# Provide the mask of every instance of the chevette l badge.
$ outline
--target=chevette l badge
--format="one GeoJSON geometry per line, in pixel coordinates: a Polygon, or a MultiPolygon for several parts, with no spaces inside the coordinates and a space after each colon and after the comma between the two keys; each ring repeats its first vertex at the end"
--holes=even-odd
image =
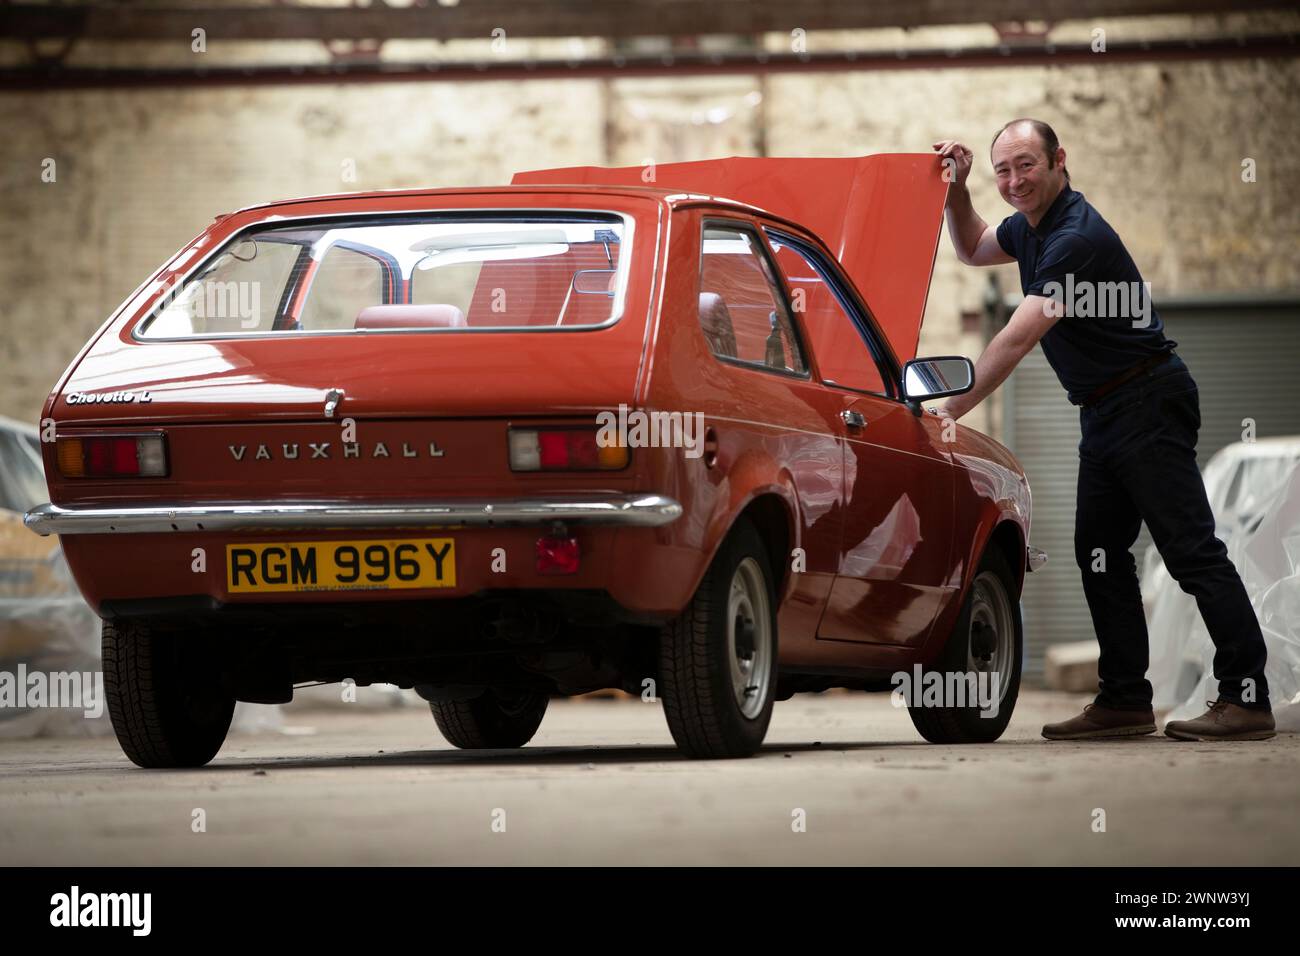
{"type": "Polygon", "coordinates": [[[131,390],[102,393],[93,393],[71,392],[64,397],[67,404],[116,403],[150,403],[152,399],[149,390],[131,390]]]}
{"type": "MultiPolygon", "coordinates": [[[[332,442],[307,442],[305,450],[299,442],[279,444],[279,454],[272,451],[273,445],[257,444],[251,456],[251,460],[273,460],[277,458],[291,460],[300,458],[313,459],[330,459],[334,457],[331,453],[332,442]]],[[[375,442],[366,457],[375,458],[418,458],[421,454],[420,449],[406,442],[391,451],[386,442],[375,442]]],[[[363,455],[363,448],[360,442],[341,443],[342,459],[360,459],[363,455]]],[[[229,445],[228,449],[236,461],[243,461],[249,452],[249,445],[229,445]]],[[[445,450],[438,447],[436,441],[429,441],[426,456],[435,458],[444,456],[445,450]]]]}

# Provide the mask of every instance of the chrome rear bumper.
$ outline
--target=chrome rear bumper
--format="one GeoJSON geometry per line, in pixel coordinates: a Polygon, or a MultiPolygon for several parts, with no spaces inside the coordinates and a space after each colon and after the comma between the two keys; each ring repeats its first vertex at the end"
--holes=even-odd
{"type": "Polygon", "coordinates": [[[449,500],[382,505],[316,501],[272,504],[226,503],[191,506],[160,505],[112,508],[64,508],[51,504],[40,505],[25,514],[24,524],[40,535],[147,533],[292,529],[540,525],[553,521],[612,526],[657,527],[674,521],[683,513],[679,502],[656,493],[600,496],[511,499],[449,500]]]}
{"type": "Polygon", "coordinates": [[[1047,563],[1048,557],[1045,551],[1033,546],[1027,546],[1027,571],[1032,572],[1039,570],[1047,563]]]}

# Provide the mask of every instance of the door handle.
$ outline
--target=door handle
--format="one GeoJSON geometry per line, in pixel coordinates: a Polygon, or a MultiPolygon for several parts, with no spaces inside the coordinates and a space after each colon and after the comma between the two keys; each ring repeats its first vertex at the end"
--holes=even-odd
{"type": "Polygon", "coordinates": [[[865,427],[867,423],[864,416],[860,412],[853,410],[845,410],[840,413],[840,416],[846,425],[851,428],[861,428],[865,427]]]}

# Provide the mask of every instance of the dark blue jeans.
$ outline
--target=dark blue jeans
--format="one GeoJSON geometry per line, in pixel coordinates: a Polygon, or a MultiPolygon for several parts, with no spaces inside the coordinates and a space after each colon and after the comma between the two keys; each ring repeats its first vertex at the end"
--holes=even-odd
{"type": "Polygon", "coordinates": [[[1181,358],[1175,356],[1106,396],[1094,406],[1081,408],[1075,551],[1100,648],[1098,705],[1122,709],[1150,708],[1153,688],[1144,676],[1149,665],[1148,636],[1132,547],[1144,520],[1167,568],[1183,590],[1194,597],[1216,649],[1213,665],[1221,698],[1250,707],[1268,708],[1268,687],[1263,673],[1267,653],[1258,621],[1225,545],[1215,536],[1215,524],[1194,451],[1201,422],[1197,387],[1181,358]]]}

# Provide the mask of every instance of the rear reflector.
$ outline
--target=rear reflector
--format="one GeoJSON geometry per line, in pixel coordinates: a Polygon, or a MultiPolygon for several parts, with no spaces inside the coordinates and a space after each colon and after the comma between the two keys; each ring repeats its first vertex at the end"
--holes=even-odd
{"type": "Polygon", "coordinates": [[[551,575],[576,574],[579,569],[580,555],[577,539],[573,537],[561,537],[550,535],[536,539],[536,569],[538,574],[551,575]]]}
{"type": "Polygon", "coordinates": [[[629,453],[625,446],[602,446],[597,442],[597,430],[585,428],[556,428],[552,429],[510,429],[509,434],[510,467],[515,471],[568,471],[581,470],[602,471],[623,469],[629,462],[629,453]]]}
{"type": "Polygon", "coordinates": [[[160,434],[150,435],[61,437],[56,438],[56,455],[59,471],[65,478],[165,477],[168,473],[164,436],[160,434]]]}

